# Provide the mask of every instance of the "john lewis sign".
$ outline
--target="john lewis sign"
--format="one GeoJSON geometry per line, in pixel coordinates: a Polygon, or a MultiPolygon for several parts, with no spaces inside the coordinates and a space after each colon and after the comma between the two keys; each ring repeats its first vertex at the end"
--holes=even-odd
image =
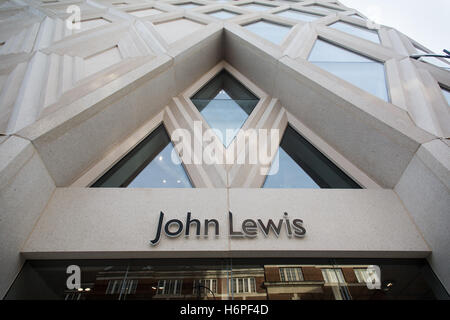
{"type": "MultiPolygon", "coordinates": [[[[303,226],[303,220],[299,219],[290,220],[287,212],[285,212],[282,218],[276,224],[271,218],[264,222],[262,219],[244,219],[239,227],[235,227],[233,220],[233,214],[229,211],[228,218],[228,236],[234,238],[256,238],[260,232],[267,237],[270,233],[274,233],[277,238],[283,231],[286,232],[288,237],[302,238],[306,235],[306,230],[303,226]]],[[[166,236],[173,238],[178,237],[183,234],[187,237],[193,234],[199,237],[203,234],[204,237],[208,237],[211,228],[217,238],[220,234],[220,225],[218,220],[214,219],[204,219],[203,223],[199,220],[192,217],[191,212],[187,212],[185,222],[178,219],[171,219],[164,223],[164,213],[160,212],[157,229],[154,239],[149,242],[153,246],[158,244],[161,238],[161,233],[164,232],[166,236]],[[191,228],[196,230],[191,232],[191,228]]]]}

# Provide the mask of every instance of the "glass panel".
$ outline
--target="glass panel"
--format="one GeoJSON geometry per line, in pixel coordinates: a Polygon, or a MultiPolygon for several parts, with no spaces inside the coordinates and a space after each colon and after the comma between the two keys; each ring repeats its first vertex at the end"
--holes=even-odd
{"type": "Polygon", "coordinates": [[[354,271],[355,275],[357,279],[358,283],[365,283],[370,281],[369,274],[367,270],[368,269],[359,269],[355,268],[354,271]]]}
{"type": "Polygon", "coordinates": [[[309,13],[303,12],[296,10],[291,9],[280,12],[275,14],[286,18],[291,18],[291,19],[303,21],[308,22],[313,21],[317,19],[322,17],[322,16],[309,13]]]}
{"type": "Polygon", "coordinates": [[[231,75],[227,71],[223,70],[194,95],[191,99],[194,104],[208,123],[211,128],[218,131],[219,137],[226,148],[231,143],[235,136],[257,104],[259,99],[231,75]],[[228,129],[232,134],[227,134],[228,129]]]}
{"type": "Polygon", "coordinates": [[[282,281],[286,281],[285,271],[283,270],[286,268],[281,268],[279,269],[280,273],[280,280],[282,281]]]}
{"type": "Polygon", "coordinates": [[[233,17],[239,14],[225,10],[219,10],[221,11],[217,11],[213,12],[207,14],[209,15],[220,19],[228,19],[233,17]]]}
{"type": "Polygon", "coordinates": [[[263,187],[266,188],[360,188],[360,186],[349,177],[318,150],[290,126],[288,126],[281,141],[279,151],[279,157],[278,172],[273,172],[277,167],[275,161],[272,165],[270,173],[267,177],[263,187]]]}
{"type": "Polygon", "coordinates": [[[385,101],[389,101],[388,93],[387,92],[384,65],[380,63],[345,63],[324,62],[320,63],[313,63],[325,70],[337,76],[370,93],[380,98],[385,101]]]}
{"type": "Polygon", "coordinates": [[[177,154],[174,150],[173,146],[163,125],[161,125],[156,129],[140,143],[103,176],[92,185],[92,187],[118,187],[141,188],[188,188],[192,187],[189,179],[185,171],[177,154]],[[175,157],[178,163],[173,162],[171,156],[175,157]]]}
{"type": "Polygon", "coordinates": [[[248,30],[267,40],[268,40],[278,45],[281,44],[286,37],[292,27],[270,22],[263,20],[259,21],[243,26],[248,30]]]}
{"type": "MultiPolygon", "coordinates": [[[[434,57],[423,57],[419,58],[419,62],[420,61],[432,64],[438,67],[443,68],[447,70],[450,70],[450,64],[448,60],[449,59],[441,59],[434,57]]],[[[434,54],[430,51],[426,51],[419,48],[418,46],[414,45],[414,47],[418,54],[423,55],[430,54],[434,54]]]]}
{"type": "Polygon", "coordinates": [[[370,259],[334,259],[334,266],[339,268],[342,272],[345,280],[345,284],[340,284],[340,288],[345,288],[352,300],[415,300],[419,296],[424,300],[434,299],[436,298],[440,299],[448,297],[447,291],[436,282],[437,279],[425,260],[410,260],[370,259]],[[364,279],[360,282],[354,273],[359,272],[364,279]]]}
{"type": "Polygon", "coordinates": [[[244,283],[244,279],[241,278],[236,280],[238,280],[238,288],[237,292],[239,293],[244,292],[243,283],[244,283]]]}
{"type": "Polygon", "coordinates": [[[292,270],[292,268],[286,268],[287,275],[288,281],[293,281],[295,280],[294,277],[292,270]]]}
{"type": "Polygon", "coordinates": [[[276,165],[272,165],[271,170],[268,175],[264,184],[263,188],[303,188],[316,189],[320,188],[308,174],[296,163],[282,147],[280,147],[277,154],[275,159],[278,159],[278,170],[276,173],[273,168],[277,167],[276,165]]]}
{"type": "Polygon", "coordinates": [[[266,11],[275,8],[274,6],[265,5],[252,3],[250,4],[241,5],[241,7],[252,11],[266,11]]]}
{"type": "Polygon", "coordinates": [[[329,26],[330,27],[337,30],[348,33],[355,36],[374,42],[379,44],[380,40],[377,32],[351,24],[339,21],[329,26]]]}
{"type": "Polygon", "coordinates": [[[314,46],[308,60],[312,63],[333,74],[372,94],[386,101],[390,101],[386,85],[386,78],[384,64],[370,59],[355,53],[331,44],[325,41],[319,39],[314,46]]]}
{"type": "Polygon", "coordinates": [[[337,299],[372,300],[419,299],[449,299],[448,294],[432,272],[426,260],[388,259],[299,259],[292,258],[246,259],[176,259],[120,260],[69,260],[27,261],[6,295],[5,300],[24,299],[55,300],[140,300],[163,299],[270,299],[333,300],[337,299]],[[281,281],[280,268],[292,268],[294,266],[303,270],[303,281],[286,283],[281,281]],[[81,287],[71,289],[67,288],[67,280],[70,275],[66,272],[69,265],[76,265],[80,268],[81,287]],[[212,282],[202,280],[205,274],[214,274],[217,280],[217,290],[194,290],[198,283],[207,284],[212,282]],[[360,281],[355,275],[355,270],[370,270],[378,270],[376,274],[370,272],[369,281],[360,281]],[[240,290],[233,292],[230,287],[239,283],[240,290]]]}
{"type": "Polygon", "coordinates": [[[441,87],[441,90],[444,96],[447,101],[447,102],[450,107],[450,91],[445,89],[441,87]]]}
{"type": "Polygon", "coordinates": [[[315,44],[311,52],[309,57],[309,61],[314,62],[342,62],[367,63],[371,63],[375,62],[375,61],[366,57],[353,52],[332,44],[328,42],[318,39],[315,44]]]}
{"type": "Polygon", "coordinates": [[[321,270],[323,276],[326,283],[332,283],[330,284],[337,283],[344,283],[345,281],[343,277],[342,270],[337,268],[326,268],[321,270]]]}
{"type": "Polygon", "coordinates": [[[218,280],[214,279],[213,278],[211,286],[211,291],[212,289],[213,293],[217,293],[217,281],[218,280]]]}
{"type": "Polygon", "coordinates": [[[300,281],[304,281],[303,276],[302,269],[300,268],[296,268],[297,272],[297,280],[300,281]]]}

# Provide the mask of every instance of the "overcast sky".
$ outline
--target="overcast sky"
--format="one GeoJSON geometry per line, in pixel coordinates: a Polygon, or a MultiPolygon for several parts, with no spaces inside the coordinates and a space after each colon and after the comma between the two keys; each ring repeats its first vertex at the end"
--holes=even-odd
{"type": "Polygon", "coordinates": [[[343,4],[359,11],[375,22],[381,24],[392,27],[402,32],[434,52],[441,53],[444,48],[450,50],[450,0],[430,0],[426,1],[410,0],[339,0],[343,4]]]}

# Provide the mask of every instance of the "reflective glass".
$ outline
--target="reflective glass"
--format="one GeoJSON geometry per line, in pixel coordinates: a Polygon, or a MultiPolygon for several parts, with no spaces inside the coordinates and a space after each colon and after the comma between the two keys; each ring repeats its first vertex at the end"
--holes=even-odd
{"type": "Polygon", "coordinates": [[[264,184],[263,188],[360,188],[360,186],[349,177],[318,150],[290,126],[288,125],[281,141],[279,151],[279,162],[274,162],[264,184]]]}
{"type": "Polygon", "coordinates": [[[94,187],[117,187],[140,188],[190,188],[192,186],[177,154],[174,149],[172,144],[163,125],[161,125],[156,129],[104,175],[91,186],[94,187]],[[176,161],[172,161],[172,155],[176,161]]]}
{"type": "MultiPolygon", "coordinates": [[[[445,59],[441,59],[434,57],[422,57],[418,60],[431,64],[432,64],[438,67],[443,68],[447,70],[450,70],[450,65],[449,61],[445,59]]],[[[426,51],[419,48],[415,45],[414,46],[418,54],[422,55],[433,54],[432,52],[426,51]]]]}
{"type": "Polygon", "coordinates": [[[10,300],[170,300],[174,299],[193,300],[278,300],[282,299],[321,300],[421,300],[449,299],[449,296],[425,260],[399,259],[308,259],[289,258],[250,259],[175,259],[119,260],[31,260],[27,261],[4,298],[10,300]],[[72,274],[66,272],[69,265],[79,266],[81,282],[79,289],[67,288],[67,280],[72,274]],[[285,271],[288,267],[302,276],[286,277],[285,271]]]}
{"type": "Polygon", "coordinates": [[[290,26],[287,26],[270,22],[262,20],[243,26],[248,30],[267,40],[279,45],[284,40],[291,28],[290,26]]]}
{"type": "Polygon", "coordinates": [[[219,10],[221,11],[217,11],[213,12],[207,14],[209,15],[220,19],[228,19],[233,17],[239,14],[225,10],[219,10]]]}
{"type": "Polygon", "coordinates": [[[312,63],[333,74],[372,94],[386,101],[390,101],[386,85],[386,78],[384,64],[370,59],[363,56],[339,47],[322,40],[317,40],[312,50],[308,60],[312,63]]]}
{"type": "Polygon", "coordinates": [[[282,147],[280,147],[277,154],[275,158],[278,164],[275,163],[273,164],[264,184],[264,188],[303,188],[316,189],[320,188],[308,174],[296,163],[282,147]]]}
{"type": "Polygon", "coordinates": [[[230,74],[227,71],[223,70],[194,95],[191,99],[194,104],[208,123],[211,128],[218,131],[218,136],[226,148],[229,145],[250,114],[258,103],[259,99],[230,74]],[[232,133],[227,135],[227,130],[232,133]]]}
{"type": "Polygon", "coordinates": [[[303,12],[296,10],[291,9],[276,13],[276,14],[283,17],[308,22],[313,21],[317,19],[322,17],[322,16],[309,13],[303,12]]]}
{"type": "Polygon", "coordinates": [[[309,61],[314,62],[340,62],[344,63],[348,62],[361,63],[371,63],[376,62],[368,58],[353,52],[337,46],[325,41],[318,39],[315,44],[311,52],[309,57],[309,61]]]}
{"type": "Polygon", "coordinates": [[[364,28],[347,23],[339,21],[329,26],[330,27],[337,30],[348,33],[355,36],[374,42],[379,44],[380,40],[377,32],[364,28]]]}

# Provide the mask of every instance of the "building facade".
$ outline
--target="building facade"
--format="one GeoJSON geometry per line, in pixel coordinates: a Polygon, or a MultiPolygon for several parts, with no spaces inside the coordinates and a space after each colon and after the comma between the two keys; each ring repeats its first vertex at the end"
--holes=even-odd
{"type": "Polygon", "coordinates": [[[450,151],[450,64],[443,58],[417,56],[432,52],[397,30],[371,22],[364,15],[335,1],[177,0],[146,1],[142,0],[10,0],[0,3],[0,297],[7,299],[332,299],[446,299],[450,290],[450,151]]]}

